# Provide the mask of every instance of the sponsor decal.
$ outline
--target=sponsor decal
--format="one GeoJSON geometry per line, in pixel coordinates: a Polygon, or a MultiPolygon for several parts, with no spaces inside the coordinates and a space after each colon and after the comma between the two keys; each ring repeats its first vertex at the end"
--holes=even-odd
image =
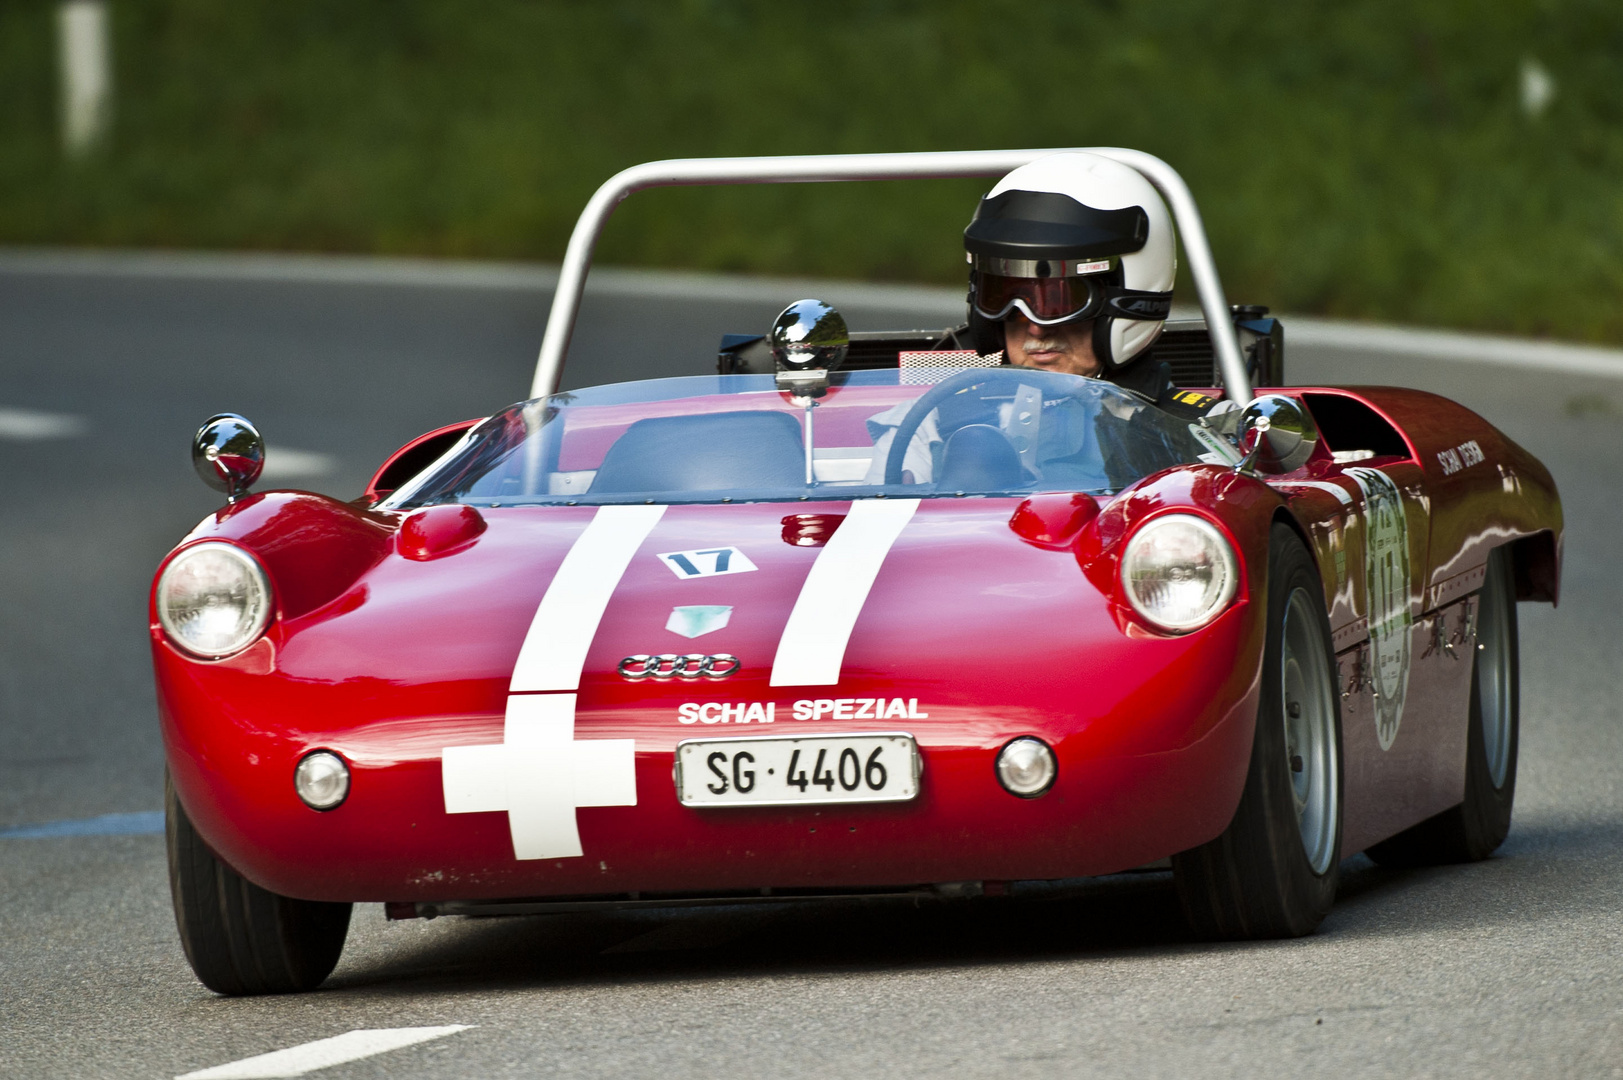
{"type": "Polygon", "coordinates": [[[798,720],[818,720],[828,717],[835,719],[927,719],[930,714],[918,711],[918,698],[846,698],[842,699],[804,699],[793,702],[793,717],[798,720]]]}
{"type": "Polygon", "coordinates": [[[1401,723],[1411,664],[1410,629],[1411,570],[1409,556],[1407,519],[1400,490],[1390,477],[1376,469],[1350,468],[1345,472],[1357,482],[1365,497],[1364,517],[1366,528],[1366,607],[1373,658],[1370,680],[1375,698],[1375,717],[1380,747],[1385,751],[1393,745],[1401,723]]]}
{"type": "Polygon", "coordinates": [[[755,723],[769,724],[775,722],[775,702],[725,703],[716,702],[693,703],[681,704],[678,709],[678,722],[686,725],[728,723],[742,724],[755,723]]]}
{"type": "MultiPolygon", "coordinates": [[[[855,720],[928,719],[930,714],[919,710],[919,698],[881,698],[800,699],[787,706],[794,720],[855,720]]],[[[776,722],[776,702],[687,702],[678,707],[678,721],[684,725],[730,723],[735,724],[776,722]]]]}
{"type": "Polygon", "coordinates": [[[685,579],[719,576],[756,571],[758,567],[736,547],[719,547],[679,552],[662,553],[657,556],[678,578],[685,579]]]}
{"type": "Polygon", "coordinates": [[[1143,320],[1166,319],[1170,313],[1172,302],[1170,296],[1135,294],[1109,298],[1108,305],[1114,312],[1129,318],[1143,320]]]}
{"type": "Polygon", "coordinates": [[[733,608],[725,605],[674,606],[666,625],[666,629],[681,636],[692,639],[724,628],[728,625],[733,608]]]}
{"type": "Polygon", "coordinates": [[[1241,459],[1240,455],[1220,437],[1200,423],[1187,424],[1190,435],[1209,451],[1199,456],[1201,461],[1208,464],[1231,465],[1237,464],[1241,459]]]}
{"type": "Polygon", "coordinates": [[[1469,440],[1454,448],[1441,451],[1436,455],[1445,476],[1449,476],[1466,468],[1481,463],[1486,457],[1475,440],[1469,440]]]}

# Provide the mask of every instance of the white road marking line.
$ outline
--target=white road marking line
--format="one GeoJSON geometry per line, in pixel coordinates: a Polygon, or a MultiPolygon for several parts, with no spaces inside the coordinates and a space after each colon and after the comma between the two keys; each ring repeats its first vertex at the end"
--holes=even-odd
{"type": "MultiPolygon", "coordinates": [[[[194,280],[547,291],[555,288],[559,270],[555,264],[284,253],[175,252],[0,247],[0,275],[101,276],[194,280]]],[[[707,301],[722,300],[782,305],[789,296],[820,296],[839,308],[904,312],[945,325],[962,321],[965,311],[962,288],[820,279],[780,278],[622,267],[596,267],[588,278],[587,296],[707,301]]],[[[1623,378],[1623,350],[1561,342],[1323,319],[1284,312],[1279,314],[1294,344],[1623,378]]],[[[1201,318],[1199,309],[1180,305],[1171,312],[1174,320],[1201,318]]]]}
{"type": "Polygon", "coordinates": [[[1407,327],[1357,324],[1302,317],[1281,316],[1290,340],[1295,345],[1528,369],[1617,378],[1623,378],[1623,350],[1566,343],[1407,327]]]}
{"type": "Polygon", "coordinates": [[[329,454],[277,446],[267,446],[260,481],[278,482],[290,479],[327,476],[336,470],[336,460],[329,454]]]}
{"type": "Polygon", "coordinates": [[[635,742],[630,739],[574,740],[575,694],[514,694],[508,696],[503,743],[444,748],[442,756],[442,782],[447,813],[507,811],[515,859],[526,860],[580,857],[583,853],[575,814],[578,807],[636,805],[635,742]]]}
{"type": "Polygon", "coordinates": [[[83,417],[29,409],[0,407],[0,439],[31,441],[73,437],[89,431],[89,422],[83,417]]]}
{"type": "Polygon", "coordinates": [[[608,604],[634,555],[665,513],[665,505],[603,505],[567,553],[537,609],[515,665],[509,692],[577,691],[588,652],[608,604]]]}
{"type": "Polygon", "coordinates": [[[473,1025],[447,1025],[445,1026],[355,1030],[345,1034],[300,1045],[181,1075],[175,1080],[256,1080],[302,1076],[309,1072],[358,1060],[440,1038],[468,1029],[473,1025]]]}
{"type": "Polygon", "coordinates": [[[849,638],[885,558],[919,506],[918,499],[886,500],[855,500],[847,516],[819,554],[806,578],[778,645],[770,681],[771,686],[832,685],[838,683],[849,638]]]}
{"type": "MultiPolygon", "coordinates": [[[[49,276],[124,277],[189,280],[482,289],[547,292],[557,287],[557,264],[326,254],[188,252],[0,247],[0,274],[49,276]]],[[[785,297],[820,296],[838,308],[912,313],[947,325],[962,321],[965,308],[962,288],[742,275],[605,266],[594,268],[588,280],[586,296],[705,301],[721,299],[782,307],[785,297]]]]}

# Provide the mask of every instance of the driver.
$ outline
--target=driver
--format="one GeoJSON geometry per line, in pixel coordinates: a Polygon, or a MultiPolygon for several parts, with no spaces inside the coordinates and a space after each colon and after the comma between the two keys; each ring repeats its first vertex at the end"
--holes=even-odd
{"type": "Polygon", "coordinates": [[[1174,228],[1163,201],[1150,183],[1134,169],[1091,153],[1062,153],[1041,159],[1008,173],[981,201],[963,236],[970,265],[970,331],[982,356],[1001,352],[1009,364],[1108,380],[1138,393],[1169,412],[1194,418],[1213,408],[1213,398],[1172,386],[1169,365],[1148,355],[1170,311],[1176,267],[1174,228]]]}

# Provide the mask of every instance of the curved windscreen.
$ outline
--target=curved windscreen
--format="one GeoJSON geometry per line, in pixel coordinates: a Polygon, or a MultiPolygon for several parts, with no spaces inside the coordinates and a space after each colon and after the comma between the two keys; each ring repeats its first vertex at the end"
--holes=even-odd
{"type": "Polygon", "coordinates": [[[908,384],[896,370],[837,373],[828,392],[811,403],[776,390],[772,375],[726,375],[662,379],[591,388],[514,405],[473,428],[455,448],[381,504],[395,509],[461,501],[489,505],[713,502],[860,498],[879,495],[1008,495],[1050,490],[1109,494],[1163,469],[1181,464],[1234,461],[1220,441],[1199,426],[1160,411],[1141,397],[1105,381],[1020,368],[988,368],[962,372],[936,384],[908,384]]]}

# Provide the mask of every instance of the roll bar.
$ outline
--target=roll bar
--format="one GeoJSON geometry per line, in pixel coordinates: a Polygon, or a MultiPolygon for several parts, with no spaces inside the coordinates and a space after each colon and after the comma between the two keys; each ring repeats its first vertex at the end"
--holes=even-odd
{"type": "MultiPolygon", "coordinates": [[[[679,159],[650,162],[631,167],[610,178],[592,195],[574,228],[563,261],[531,388],[531,397],[549,396],[558,388],[597,240],[615,206],[633,192],[653,187],[766,183],[797,183],[999,176],[1042,157],[1073,150],[1055,149],[679,159]]],[[[1140,172],[1167,200],[1180,234],[1229,399],[1244,404],[1252,399],[1251,389],[1227,303],[1196,204],[1185,182],[1167,163],[1150,154],[1123,148],[1074,148],[1113,159],[1140,172]]]]}

